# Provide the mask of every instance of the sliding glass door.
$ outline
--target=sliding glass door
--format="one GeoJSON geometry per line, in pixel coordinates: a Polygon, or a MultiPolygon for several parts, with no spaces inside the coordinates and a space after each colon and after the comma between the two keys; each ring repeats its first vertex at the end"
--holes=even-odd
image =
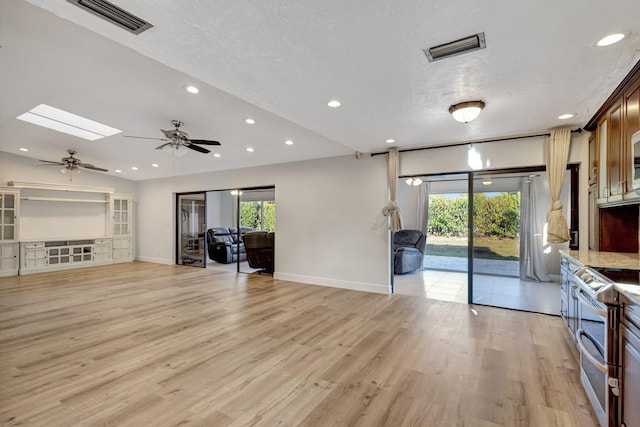
{"type": "Polygon", "coordinates": [[[197,192],[199,193],[178,194],[176,206],[177,232],[176,264],[198,267],[206,267],[206,240],[205,236],[206,228],[206,192],[197,192]]]}
{"type": "Polygon", "coordinates": [[[247,257],[239,265],[239,271],[245,273],[252,273],[266,271],[273,272],[274,248],[264,247],[274,240],[267,240],[266,236],[262,237],[255,237],[249,241],[245,241],[245,234],[256,231],[268,233],[275,233],[276,208],[275,199],[275,188],[244,189],[239,195],[237,208],[239,229],[247,257]]]}
{"type": "MultiPolygon", "coordinates": [[[[550,202],[547,177],[544,166],[517,169],[469,172],[465,173],[403,177],[398,184],[398,202],[405,220],[405,229],[417,229],[427,237],[422,268],[394,275],[394,292],[454,302],[480,304],[553,314],[559,314],[559,249],[569,248],[569,244],[547,244],[546,239],[546,217],[550,202]]],[[[577,230],[577,170],[571,165],[566,174],[561,199],[571,230],[577,230]]],[[[572,231],[573,245],[577,247],[577,233],[572,231]]]]}
{"type": "Polygon", "coordinates": [[[426,238],[422,268],[413,271],[398,269],[397,265],[410,264],[397,257],[411,257],[414,250],[399,250],[400,241],[396,242],[393,257],[394,271],[400,274],[394,274],[394,293],[417,296],[440,300],[467,303],[468,299],[469,239],[469,173],[456,174],[429,175],[421,176],[419,180],[401,179],[398,184],[398,201],[402,209],[406,229],[415,229],[422,233],[426,238]]]}

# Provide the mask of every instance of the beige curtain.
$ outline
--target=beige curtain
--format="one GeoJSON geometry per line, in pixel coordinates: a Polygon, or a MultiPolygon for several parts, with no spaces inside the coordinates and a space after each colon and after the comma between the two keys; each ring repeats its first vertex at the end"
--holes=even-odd
{"type": "Polygon", "coordinates": [[[396,201],[396,193],[398,177],[398,148],[389,150],[388,155],[387,174],[390,200],[389,201],[382,210],[384,216],[390,217],[389,228],[392,231],[397,231],[403,229],[403,222],[400,211],[396,201]]]}
{"type": "Polygon", "coordinates": [[[562,188],[567,165],[571,133],[570,129],[552,130],[546,141],[546,165],[552,202],[547,217],[548,228],[547,231],[547,241],[550,243],[561,243],[569,241],[569,231],[566,218],[562,210],[563,206],[559,199],[562,188]]]}

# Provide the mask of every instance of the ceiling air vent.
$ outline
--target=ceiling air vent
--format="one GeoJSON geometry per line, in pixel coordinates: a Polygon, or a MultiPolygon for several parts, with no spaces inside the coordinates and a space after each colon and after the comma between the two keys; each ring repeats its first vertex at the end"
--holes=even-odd
{"type": "Polygon", "coordinates": [[[487,47],[486,46],[484,32],[473,35],[451,42],[443,44],[423,50],[429,61],[431,62],[462,54],[487,47]]]}
{"type": "Polygon", "coordinates": [[[153,25],[124,10],[117,6],[105,0],[66,0],[69,2],[83,8],[88,11],[129,31],[135,34],[139,34],[144,31],[152,27],[153,25]]]}

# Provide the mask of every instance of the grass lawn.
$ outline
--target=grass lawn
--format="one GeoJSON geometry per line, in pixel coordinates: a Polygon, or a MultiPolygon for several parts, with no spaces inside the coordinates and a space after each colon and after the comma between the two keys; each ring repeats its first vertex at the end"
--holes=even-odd
{"type": "MultiPolygon", "coordinates": [[[[497,238],[479,237],[474,239],[474,254],[476,258],[487,259],[514,260],[519,260],[519,238],[497,238]]],[[[427,238],[427,244],[426,255],[461,257],[466,258],[468,254],[467,249],[467,238],[436,236],[430,234],[427,238]]]]}

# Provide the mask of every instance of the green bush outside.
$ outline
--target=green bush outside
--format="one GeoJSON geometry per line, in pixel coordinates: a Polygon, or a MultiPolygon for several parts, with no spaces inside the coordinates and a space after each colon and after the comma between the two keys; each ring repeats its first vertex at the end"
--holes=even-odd
{"type": "Polygon", "coordinates": [[[244,227],[250,227],[255,230],[268,231],[275,231],[275,202],[263,201],[247,201],[240,203],[240,224],[244,227]],[[264,228],[262,227],[263,221],[261,221],[261,210],[264,215],[264,228]]]}
{"type": "MultiPolygon", "coordinates": [[[[520,192],[508,193],[504,192],[491,197],[484,193],[474,194],[474,237],[484,237],[515,238],[519,237],[520,209],[520,192]]],[[[456,237],[464,237],[468,235],[468,198],[465,194],[455,198],[447,198],[441,195],[432,195],[429,199],[429,215],[428,234],[437,236],[456,237]]]]}

